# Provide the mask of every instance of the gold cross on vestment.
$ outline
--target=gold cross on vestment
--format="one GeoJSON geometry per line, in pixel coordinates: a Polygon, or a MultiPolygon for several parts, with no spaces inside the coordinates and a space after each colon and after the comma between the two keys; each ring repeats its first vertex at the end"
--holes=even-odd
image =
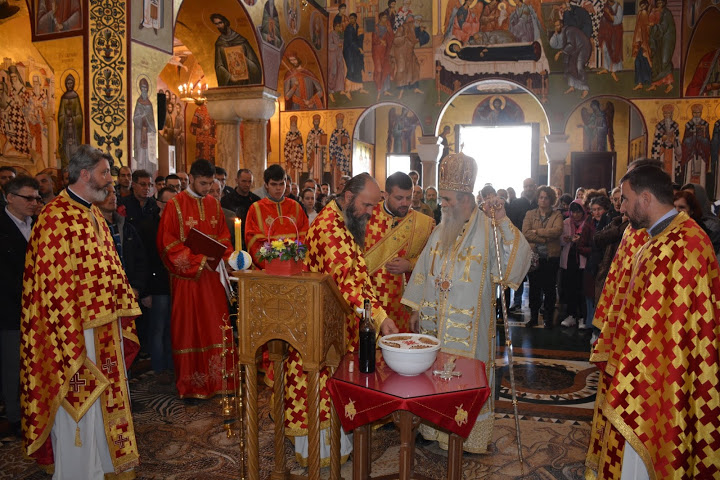
{"type": "Polygon", "coordinates": [[[129,439],[125,437],[124,437],[122,433],[121,432],[118,436],[118,437],[114,442],[114,444],[119,446],[120,448],[124,448],[124,444],[127,442],[129,442],[129,439]]]}
{"type": "Polygon", "coordinates": [[[189,227],[191,229],[198,225],[198,221],[197,221],[191,216],[185,221],[185,225],[189,227]]]}
{"type": "Polygon", "coordinates": [[[108,374],[112,374],[115,366],[117,366],[117,363],[113,361],[109,358],[106,358],[105,362],[102,365],[102,369],[106,371],[108,374]]]}
{"type": "Polygon", "coordinates": [[[472,255],[475,246],[468,246],[458,255],[458,259],[462,262],[465,262],[465,266],[463,275],[461,281],[467,282],[471,282],[470,275],[470,268],[472,261],[476,261],[479,265],[482,257],[482,254],[472,255]]]}
{"type": "Polygon", "coordinates": [[[210,222],[210,223],[213,229],[214,228],[217,226],[218,222],[217,218],[214,216],[213,216],[210,222]]]}
{"type": "Polygon", "coordinates": [[[432,258],[431,269],[430,271],[431,275],[435,275],[434,270],[435,260],[437,255],[440,254],[439,241],[435,246],[430,249],[430,253],[432,254],[432,258]]]}
{"type": "Polygon", "coordinates": [[[78,372],[71,379],[69,383],[70,383],[70,388],[75,392],[79,392],[81,385],[83,388],[87,384],[85,379],[81,379],[78,372]]]}

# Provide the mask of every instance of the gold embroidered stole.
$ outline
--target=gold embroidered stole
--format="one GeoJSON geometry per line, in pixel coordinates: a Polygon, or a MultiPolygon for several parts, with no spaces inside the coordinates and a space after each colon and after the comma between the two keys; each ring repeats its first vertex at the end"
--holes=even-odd
{"type": "Polygon", "coordinates": [[[373,275],[389,261],[397,256],[405,248],[405,258],[417,258],[422,251],[433,227],[434,223],[429,219],[424,223],[417,212],[409,212],[395,227],[385,233],[380,240],[371,247],[364,255],[369,274],[373,275]]]}

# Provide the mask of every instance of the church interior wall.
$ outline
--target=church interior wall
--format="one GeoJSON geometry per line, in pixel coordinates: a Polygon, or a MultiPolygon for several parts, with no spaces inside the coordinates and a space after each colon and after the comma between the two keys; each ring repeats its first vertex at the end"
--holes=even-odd
{"type": "MultiPolygon", "coordinates": [[[[626,170],[630,138],[630,104],[622,100],[611,97],[599,97],[587,101],[572,112],[568,120],[566,127],[566,133],[569,134],[570,152],[578,152],[589,151],[584,148],[585,133],[582,133],[587,124],[583,119],[583,108],[588,116],[591,111],[590,103],[594,100],[598,101],[602,111],[608,111],[608,102],[612,102],[614,111],[612,120],[614,141],[614,150],[617,154],[616,165],[616,172],[623,172],[626,170]]],[[[609,140],[608,141],[608,150],[610,149],[609,140]]]]}
{"type": "MultiPolygon", "coordinates": [[[[473,121],[473,114],[479,105],[484,101],[496,96],[511,98],[521,108],[524,115],[524,121],[527,123],[538,123],[540,130],[539,136],[541,140],[550,133],[548,123],[542,108],[535,97],[527,93],[515,94],[505,94],[501,93],[483,94],[478,93],[473,95],[461,95],[455,98],[450,104],[449,108],[445,109],[443,115],[439,121],[439,131],[442,131],[445,125],[449,125],[452,133],[448,141],[452,144],[450,149],[454,151],[455,135],[456,126],[461,125],[470,125],[473,121]]],[[[540,164],[547,164],[546,158],[541,155],[540,160],[540,164]]]]}
{"type": "MultiPolygon", "coordinates": [[[[695,29],[687,34],[688,38],[687,54],[686,59],[683,78],[683,91],[685,96],[695,96],[695,92],[688,92],[688,88],[697,72],[698,78],[698,83],[702,84],[702,77],[700,70],[706,69],[709,63],[720,49],[720,35],[718,35],[718,25],[720,25],[720,9],[709,9],[704,11],[701,17],[698,21],[695,29]],[[704,60],[705,66],[700,66],[701,60],[704,60]]],[[[715,71],[720,73],[720,68],[716,63],[715,71]]]]}
{"type": "Polygon", "coordinates": [[[245,38],[260,61],[258,40],[252,22],[243,8],[237,0],[216,0],[209,6],[204,2],[195,0],[191,1],[186,0],[179,10],[175,27],[175,37],[179,38],[197,60],[205,77],[201,81],[211,87],[224,86],[219,84],[215,67],[215,56],[216,42],[220,34],[210,17],[214,13],[220,14],[227,18],[230,23],[229,28],[241,35],[245,38]]]}
{"type": "MultiPolygon", "coordinates": [[[[73,71],[84,115],[81,140],[102,147],[125,165],[133,155],[131,118],[138,98],[138,79],[147,77],[156,119],[158,115],[155,93],[164,88],[179,97],[177,85],[193,77],[215,89],[217,83],[214,61],[218,29],[209,19],[211,12],[226,15],[233,29],[245,37],[263,64],[263,84],[275,77],[280,85],[288,66],[281,61],[300,38],[315,60],[308,62],[324,88],[325,108],[299,111],[304,137],[311,126],[312,113],[320,113],[326,133],[331,134],[337,113],[346,112],[345,127],[350,131],[361,112],[377,103],[373,73],[372,42],[378,13],[386,8],[386,1],[348,2],[347,14],[357,12],[363,40],[363,86],[369,93],[353,93],[352,101],[336,93],[334,102],[327,98],[328,70],[328,37],[338,6],[328,7],[326,11],[309,1],[306,7],[301,0],[274,0],[279,38],[270,42],[263,35],[263,13],[270,0],[218,0],[210,6],[199,0],[174,0],[163,13],[163,25],[157,36],[151,28],[138,33],[137,17],[143,0],[116,1],[127,16],[91,35],[87,27],[97,20],[90,11],[84,29],[75,36],[32,42],[31,18],[26,2],[11,0],[22,8],[14,16],[0,20],[0,36],[13,39],[3,46],[3,78],[7,78],[10,65],[21,64],[27,71],[45,71],[53,105],[46,108],[49,117],[57,113],[65,88],[63,81],[73,71]],[[102,59],[103,48],[116,48],[111,63],[119,68],[110,78],[121,83],[103,86],[113,90],[111,102],[100,97],[102,84],[87,85],[87,79],[105,76],[108,64],[93,70],[91,58],[102,59]],[[110,126],[90,117],[96,104],[117,106],[110,126]],[[178,60],[167,46],[168,30],[190,53],[178,60]],[[104,43],[107,29],[113,40],[120,39],[116,46],[104,43]],[[121,64],[130,59],[130,73],[121,64]]],[[[623,21],[623,68],[616,83],[609,75],[599,75],[594,54],[586,71],[590,94],[583,99],[579,90],[565,94],[567,87],[562,59],[554,59],[559,50],[549,46],[555,20],[560,17],[561,2],[527,0],[538,20],[537,39],[538,59],[521,65],[547,65],[547,70],[525,75],[511,70],[525,61],[512,62],[500,35],[487,40],[488,54],[502,56],[492,73],[483,59],[459,61],[448,56],[448,44],[461,34],[450,23],[454,3],[423,0],[397,3],[423,18],[417,24],[430,34],[429,42],[415,47],[414,54],[423,67],[417,85],[422,94],[396,86],[394,79],[383,101],[394,101],[417,112],[423,134],[430,136],[437,125],[466,123],[477,103],[457,102],[440,118],[445,102],[466,85],[484,78],[504,78],[526,85],[543,102],[550,124],[546,123],[538,105],[518,100],[528,121],[539,121],[541,145],[547,133],[567,133],[572,152],[582,147],[582,129],[576,128],[579,113],[592,99],[611,95],[629,100],[637,106],[648,131],[646,150],[648,154],[655,125],[662,116],[662,105],[673,104],[681,132],[691,116],[690,105],[703,104],[703,117],[712,126],[720,117],[717,89],[697,98],[687,94],[688,87],[710,52],[720,51],[716,25],[720,22],[720,6],[709,0],[687,2],[667,1],[677,44],[673,50],[672,88],[663,85],[650,91],[646,86],[634,91],[634,59],[632,55],[632,39],[638,16],[627,13],[623,21]],[[425,57],[430,59],[432,74],[428,76],[425,57]]],[[[33,174],[45,167],[59,167],[57,118],[44,122],[47,134],[42,155],[15,156],[3,155],[0,163],[22,166],[33,174]]],[[[281,101],[280,110],[271,118],[268,163],[283,163],[282,145],[289,117],[281,101]]],[[[628,106],[619,100],[615,118],[618,169],[624,168],[631,139],[619,137],[628,134],[628,106]]],[[[197,106],[183,103],[184,116],[186,164],[196,157],[194,139],[189,131],[197,106]]],[[[385,167],[383,142],[375,141],[375,174],[381,177],[385,167]]],[[[378,138],[383,125],[382,114],[376,112],[378,138]]],[[[508,18],[515,8],[505,1],[508,18]]],[[[31,90],[32,78],[23,80],[31,90]]],[[[499,30],[507,31],[507,18],[499,30]]],[[[472,42],[461,42],[459,47],[466,48],[472,42]]]]}
{"type": "MultiPolygon", "coordinates": [[[[281,111],[277,113],[279,128],[272,127],[271,139],[273,150],[277,152],[277,156],[268,159],[268,164],[279,163],[286,168],[286,160],[284,154],[287,134],[290,129],[291,117],[297,117],[297,128],[302,138],[305,163],[307,167],[307,154],[306,145],[309,131],[313,128],[313,115],[320,115],[320,126],[328,137],[328,145],[332,133],[337,124],[336,117],[340,114],[344,115],[343,127],[348,131],[352,138],[353,133],[360,115],[363,113],[363,109],[342,109],[344,110],[296,111],[281,111]]],[[[328,166],[326,171],[329,171],[329,153],[327,145],[325,151],[325,158],[328,166]]],[[[307,168],[303,168],[303,172],[307,172],[307,168]]]]}

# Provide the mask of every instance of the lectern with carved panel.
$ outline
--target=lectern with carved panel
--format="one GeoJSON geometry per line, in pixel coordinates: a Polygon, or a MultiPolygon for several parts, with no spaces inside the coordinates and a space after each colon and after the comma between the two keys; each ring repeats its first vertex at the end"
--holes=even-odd
{"type": "MultiPolygon", "coordinates": [[[[260,271],[244,271],[234,273],[238,280],[238,360],[246,369],[247,410],[245,419],[248,433],[247,451],[248,479],[259,480],[259,468],[257,400],[257,360],[262,345],[269,342],[270,357],[274,367],[274,402],[272,406],[275,438],[275,466],[271,478],[277,480],[287,478],[284,455],[284,391],[283,358],[286,343],[292,345],[301,355],[308,382],[308,475],[311,480],[319,480],[320,464],[320,415],[319,372],[326,365],[334,372],[346,350],[344,337],[345,317],[351,311],[330,276],[317,273],[306,273],[290,276],[272,276],[260,271]]],[[[339,422],[335,410],[331,408],[331,479],[340,479],[339,422]]]]}

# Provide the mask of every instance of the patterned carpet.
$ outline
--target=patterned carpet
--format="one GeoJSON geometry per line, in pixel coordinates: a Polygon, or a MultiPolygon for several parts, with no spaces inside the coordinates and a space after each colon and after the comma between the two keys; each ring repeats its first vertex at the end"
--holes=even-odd
{"type": "MultiPolygon", "coordinates": [[[[491,453],[484,455],[465,454],[463,461],[464,479],[584,479],[584,460],[587,447],[597,371],[582,358],[562,358],[557,351],[535,357],[524,357],[521,349],[516,349],[517,365],[515,372],[520,400],[521,428],[525,469],[522,476],[517,458],[514,423],[507,385],[507,368],[503,359],[498,359],[499,398],[496,404],[496,423],[491,453]]],[[[136,470],[139,479],[194,480],[219,480],[239,478],[239,444],[237,438],[226,438],[218,399],[191,405],[177,398],[174,387],[157,384],[155,374],[145,373],[131,380],[134,418],[142,465],[136,470]]],[[[22,456],[19,441],[10,441],[0,446],[0,479],[34,480],[51,478],[22,456]]],[[[398,434],[391,424],[374,431],[372,441],[373,475],[397,472],[398,434]]],[[[259,390],[261,479],[269,478],[273,462],[272,425],[269,415],[270,390],[262,386],[259,390]]],[[[432,478],[445,478],[448,456],[434,443],[420,441],[416,449],[416,472],[432,478]]],[[[295,462],[292,445],[286,440],[286,466],[294,473],[302,473],[303,469],[295,462]]],[[[343,479],[351,479],[352,456],[342,469],[343,479]]],[[[329,473],[327,468],[320,472],[325,479],[329,473]]]]}

